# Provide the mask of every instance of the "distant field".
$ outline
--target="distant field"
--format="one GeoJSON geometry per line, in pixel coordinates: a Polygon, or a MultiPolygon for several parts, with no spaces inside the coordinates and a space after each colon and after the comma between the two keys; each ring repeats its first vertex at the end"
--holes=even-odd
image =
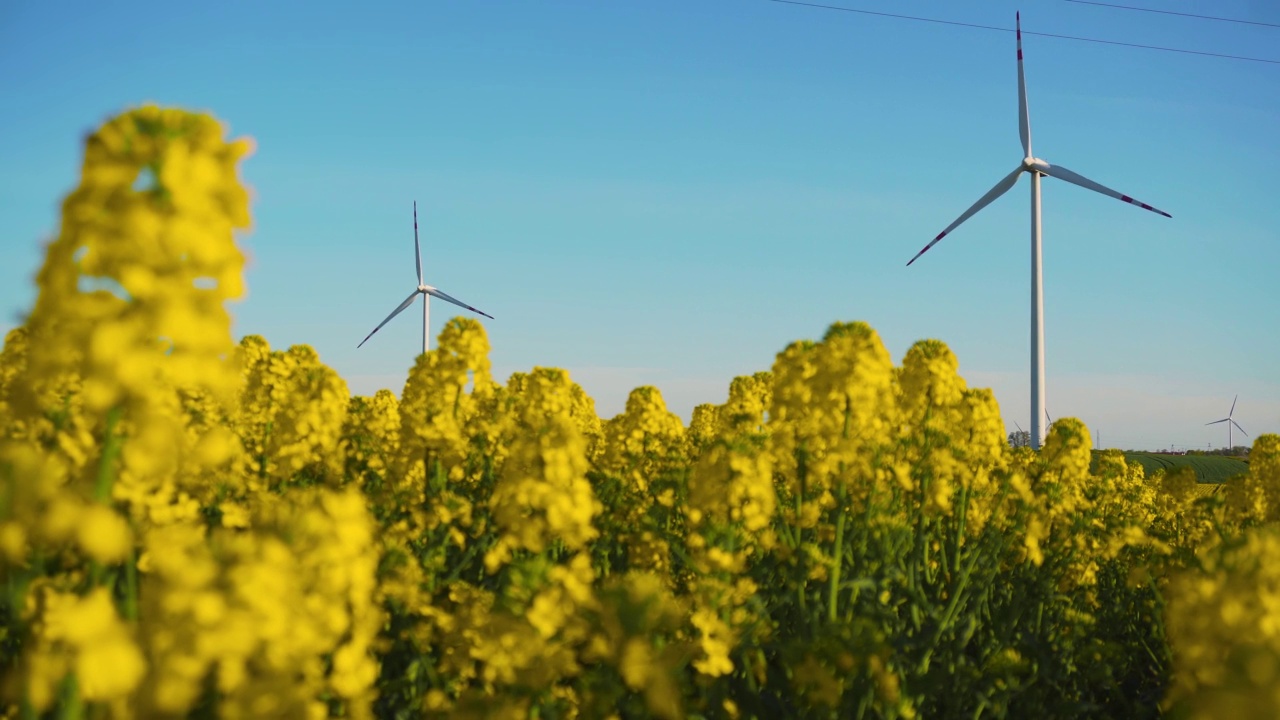
{"type": "Polygon", "coordinates": [[[1200,483],[1220,483],[1233,476],[1247,471],[1249,464],[1239,459],[1220,456],[1170,455],[1142,452],[1124,452],[1126,462],[1141,464],[1148,475],[1162,469],[1189,466],[1193,468],[1200,483]]]}

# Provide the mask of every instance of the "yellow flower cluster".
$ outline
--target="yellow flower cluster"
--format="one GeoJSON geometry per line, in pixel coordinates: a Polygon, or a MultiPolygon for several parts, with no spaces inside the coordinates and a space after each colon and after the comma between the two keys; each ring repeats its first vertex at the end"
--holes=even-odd
{"type": "Polygon", "coordinates": [[[378,556],[373,540],[373,528],[360,492],[301,491],[277,500],[268,495],[254,509],[250,531],[215,530],[210,537],[199,525],[177,524],[153,530],[146,539],[142,561],[142,617],[146,618],[148,652],[155,665],[142,705],[157,713],[179,713],[192,706],[204,691],[204,679],[216,668],[222,713],[229,717],[324,715],[322,700],[328,695],[346,703],[353,716],[367,717],[378,668],[370,653],[383,619],[374,601],[378,556]]]}
{"type": "Polygon", "coordinates": [[[777,505],[776,493],[773,485],[772,456],[767,453],[733,446],[726,443],[718,443],[704,452],[693,467],[688,480],[688,511],[692,525],[696,528],[708,523],[739,525],[748,535],[743,540],[749,542],[771,526],[777,505]]]}
{"type": "Polygon", "coordinates": [[[1169,583],[1168,630],[1176,664],[1170,701],[1184,701],[1190,717],[1205,718],[1235,716],[1263,718],[1280,716],[1280,528],[1271,527],[1248,530],[1239,543],[1217,545],[1202,552],[1203,567],[1176,575],[1169,583]]]}
{"type": "Polygon", "coordinates": [[[1275,717],[1280,711],[1280,549],[1280,526],[1274,513],[1280,498],[1280,435],[1262,435],[1254,442],[1248,473],[1225,488],[1230,496],[1220,504],[1185,497],[1181,503],[1190,521],[1213,526],[1213,530],[1196,533],[1201,542],[1192,560],[1174,570],[1167,582],[1167,628],[1174,659],[1173,682],[1165,704],[1192,718],[1211,718],[1231,715],[1253,718],[1275,717]]]}
{"type": "Polygon", "coordinates": [[[502,534],[486,558],[486,564],[492,571],[517,549],[539,554],[557,540],[566,550],[580,551],[598,534],[591,521],[601,508],[585,476],[588,466],[585,440],[571,416],[573,395],[568,374],[561,370],[537,369],[524,379],[523,393],[518,394],[513,412],[517,419],[517,431],[489,502],[494,521],[502,534]]]}
{"type": "Polygon", "coordinates": [[[266,341],[257,335],[242,339],[238,359],[243,369],[245,388],[241,395],[244,400],[235,423],[245,451],[251,490],[288,481],[305,472],[312,480],[337,479],[344,472],[340,445],[349,399],[346,383],[333,370],[322,364],[314,350],[307,346],[295,346],[284,352],[271,351],[266,341]]]}
{"type": "Polygon", "coordinates": [[[109,121],[88,139],[81,186],[64,201],[62,228],[39,275],[40,292],[27,323],[6,340],[0,422],[0,532],[4,553],[4,579],[22,613],[6,632],[23,647],[15,693],[38,712],[57,704],[64,714],[89,702],[117,717],[186,713],[205,699],[214,675],[222,716],[258,717],[291,712],[326,715],[330,706],[356,717],[369,716],[378,670],[373,647],[382,624],[375,579],[379,558],[363,495],[298,490],[286,498],[266,492],[270,485],[342,478],[339,442],[349,399],[345,384],[306,347],[272,354],[261,339],[247,339],[237,354],[224,302],[242,295],[242,257],[233,233],[248,226],[247,193],[236,176],[238,162],[251,147],[247,141],[226,142],[221,125],[204,115],[144,106],[109,121]]]}
{"type": "Polygon", "coordinates": [[[74,673],[80,697],[87,701],[109,701],[118,715],[126,707],[122,700],[137,687],[147,670],[147,663],[133,639],[130,630],[121,620],[108,591],[99,587],[83,597],[44,586],[31,598],[35,602],[34,615],[39,618],[34,629],[34,640],[28,660],[28,673],[25,689],[32,707],[43,712],[53,705],[59,686],[68,673],[74,673]]]}
{"type": "MultiPolygon", "coordinates": [[[[897,421],[885,411],[893,407],[893,365],[876,332],[865,323],[832,324],[821,343],[794,343],[777,356],[772,374],[774,381],[770,411],[770,449],[776,459],[780,473],[806,486],[793,488],[793,493],[827,492],[839,486],[862,486],[872,475],[873,448],[885,441],[897,421]]],[[[863,488],[846,488],[849,492],[863,492],[863,488]]]]}
{"type": "Polygon", "coordinates": [[[605,450],[601,459],[602,468],[629,480],[637,490],[644,492],[655,477],[675,464],[683,463],[685,456],[686,436],[682,421],[674,414],[668,411],[660,392],[651,386],[643,386],[633,390],[629,396],[623,413],[604,424],[605,450]]]}
{"type": "MultiPolygon", "coordinates": [[[[684,717],[678,676],[686,649],[683,643],[673,640],[685,616],[685,610],[666,587],[663,579],[651,573],[635,572],[610,580],[599,590],[600,606],[595,632],[585,656],[589,661],[606,661],[616,669],[627,689],[642,694],[645,711],[656,717],[673,719],[684,717]]],[[[616,707],[601,707],[596,716],[616,712],[616,707]]]]}
{"type": "Polygon", "coordinates": [[[478,419],[476,405],[492,388],[488,361],[489,343],[483,330],[475,320],[455,318],[447,324],[439,338],[436,349],[419,356],[405,385],[400,404],[401,426],[400,446],[394,473],[408,477],[426,478],[445,469],[451,481],[462,480],[469,450],[466,435],[468,421],[478,419]],[[466,392],[469,384],[474,392],[466,392]]]}
{"type": "Polygon", "coordinates": [[[347,472],[366,482],[382,484],[390,470],[390,461],[397,455],[400,427],[399,399],[389,390],[383,389],[370,398],[358,396],[351,398],[343,431],[341,452],[348,462],[347,472]]]}

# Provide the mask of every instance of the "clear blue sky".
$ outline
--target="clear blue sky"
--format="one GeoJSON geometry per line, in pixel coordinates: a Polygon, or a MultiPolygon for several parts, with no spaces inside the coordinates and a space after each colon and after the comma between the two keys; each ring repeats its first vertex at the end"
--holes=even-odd
{"type": "MultiPolygon", "coordinates": [[[[418,200],[427,282],[497,317],[486,323],[499,376],[541,364],[565,367],[592,394],[603,417],[620,411],[631,386],[655,384],[683,417],[699,402],[723,402],[731,376],[766,369],[788,341],[818,337],[835,320],[868,320],[898,360],[915,339],[937,337],[951,345],[970,384],[994,387],[1009,427],[1028,427],[1029,185],[1026,179],[907,269],[905,261],[1019,162],[1014,35],[751,0],[333,3],[77,3],[19,1],[0,4],[0,242],[0,330],[14,326],[32,305],[41,244],[56,233],[59,200],[76,184],[84,134],[114,112],[148,101],[210,111],[259,147],[242,169],[254,196],[247,299],[233,307],[236,334],[261,333],[276,347],[308,342],[361,393],[400,387],[420,343],[420,315],[407,310],[359,350],[354,346],[413,289],[411,202],[418,200]]],[[[1048,410],[1082,418],[1110,446],[1148,448],[1225,446],[1222,418],[1239,392],[1235,417],[1251,435],[1280,430],[1280,66],[1028,36],[1024,45],[1035,154],[1170,212],[1172,221],[1064,183],[1045,179],[1044,212],[1048,410]]],[[[1012,28],[1017,9],[1026,29],[1280,60],[1280,29],[1119,10],[1057,0],[832,1],[828,4],[1012,28]]],[[[1280,24],[1280,4],[1255,0],[1133,0],[1127,4],[1280,24]]],[[[436,332],[456,308],[435,300],[431,313],[436,332]]]]}

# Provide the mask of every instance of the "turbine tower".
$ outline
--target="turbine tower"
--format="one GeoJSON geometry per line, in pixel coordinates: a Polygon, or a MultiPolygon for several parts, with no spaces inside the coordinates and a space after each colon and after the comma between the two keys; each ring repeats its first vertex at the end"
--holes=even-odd
{"type": "Polygon", "coordinates": [[[430,285],[424,284],[418,232],[415,201],[413,206],[416,266],[418,285],[413,292],[372,331],[361,342],[357,347],[361,346],[393,318],[411,305],[420,293],[423,297],[423,319],[422,352],[426,354],[428,347],[429,323],[429,302],[431,295],[494,320],[494,318],[486,313],[462,302],[430,285]]]}
{"type": "Polygon", "coordinates": [[[909,266],[958,226],[1012,188],[1024,172],[1031,177],[1031,394],[1031,441],[1034,448],[1039,449],[1043,442],[1045,431],[1042,419],[1045,415],[1045,383],[1044,354],[1040,180],[1042,176],[1054,177],[1167,217],[1171,215],[1086,178],[1059,165],[1054,165],[1033,156],[1023,63],[1019,13],[1017,17],[1017,55],[1019,128],[1024,157],[1019,165],[915,255],[907,264],[909,266]]]}
{"type": "Polygon", "coordinates": [[[1247,436],[1247,433],[1233,419],[1234,408],[1238,399],[1238,394],[1233,400],[1232,406],[1227,417],[1223,419],[1207,423],[1205,426],[1222,423],[1227,423],[1228,431],[1228,444],[1227,449],[1229,453],[1234,447],[1233,442],[1232,427],[1239,429],[1247,436]]]}

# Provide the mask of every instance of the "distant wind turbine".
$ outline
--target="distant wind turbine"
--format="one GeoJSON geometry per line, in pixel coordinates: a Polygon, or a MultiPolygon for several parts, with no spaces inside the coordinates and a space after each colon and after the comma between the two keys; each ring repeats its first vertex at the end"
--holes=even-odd
{"type": "Polygon", "coordinates": [[[1044,356],[1040,180],[1041,176],[1054,177],[1137,206],[1167,217],[1171,215],[1104,186],[1058,165],[1054,165],[1033,156],[1023,63],[1019,13],[1016,17],[1017,39],[1019,126],[1024,157],[1020,165],[1004,178],[915,255],[907,265],[912,263],[962,223],[1012,188],[1024,172],[1031,175],[1031,228],[1032,250],[1031,275],[1031,436],[1032,446],[1038,449],[1044,440],[1045,428],[1041,423],[1045,401],[1045,379],[1044,356]]]}
{"type": "MultiPolygon", "coordinates": [[[[1015,426],[1018,431],[1018,435],[1014,437],[1018,438],[1019,443],[1020,442],[1021,436],[1025,434],[1029,437],[1029,434],[1022,430],[1019,424],[1015,420],[1015,426]]],[[[1021,447],[1021,445],[1016,445],[1013,447],[1021,447]]]]}
{"type": "Polygon", "coordinates": [[[1228,431],[1228,451],[1234,448],[1233,442],[1232,427],[1239,429],[1247,436],[1248,434],[1233,419],[1234,408],[1238,399],[1238,394],[1233,400],[1231,408],[1227,417],[1223,419],[1207,423],[1205,426],[1222,423],[1227,423],[1228,431]]]}
{"type": "Polygon", "coordinates": [[[413,292],[372,331],[361,342],[357,347],[361,346],[393,318],[411,305],[420,293],[423,297],[423,321],[422,352],[426,354],[428,347],[429,321],[429,302],[431,295],[494,320],[494,318],[486,313],[462,302],[432,286],[424,284],[416,212],[416,200],[413,205],[414,212],[415,255],[418,285],[413,292]]]}

